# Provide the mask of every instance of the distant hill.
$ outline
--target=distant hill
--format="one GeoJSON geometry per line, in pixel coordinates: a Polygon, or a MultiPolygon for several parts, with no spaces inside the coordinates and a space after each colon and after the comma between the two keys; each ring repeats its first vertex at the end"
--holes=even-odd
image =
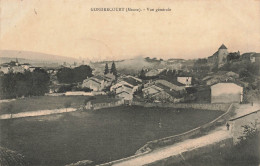
{"type": "Polygon", "coordinates": [[[8,50],[0,50],[0,63],[10,62],[10,60],[14,60],[17,58],[21,63],[26,62],[34,64],[36,63],[39,64],[63,64],[63,62],[69,63],[71,64],[75,62],[79,62],[79,59],[61,56],[48,54],[43,53],[26,51],[8,50]]]}

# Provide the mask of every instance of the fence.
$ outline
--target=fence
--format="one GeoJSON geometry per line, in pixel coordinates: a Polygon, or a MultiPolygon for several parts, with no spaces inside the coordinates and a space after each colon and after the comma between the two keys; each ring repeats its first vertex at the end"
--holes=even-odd
{"type": "Polygon", "coordinates": [[[96,103],[92,104],[91,101],[87,103],[86,107],[84,108],[94,110],[105,108],[107,108],[119,106],[124,104],[124,100],[118,100],[118,101],[103,103],[96,103]]]}
{"type": "Polygon", "coordinates": [[[14,114],[6,114],[0,115],[0,119],[12,119],[16,118],[31,117],[47,115],[56,114],[67,112],[73,112],[77,110],[74,108],[62,108],[62,109],[46,110],[42,110],[26,112],[22,112],[14,114]]]}

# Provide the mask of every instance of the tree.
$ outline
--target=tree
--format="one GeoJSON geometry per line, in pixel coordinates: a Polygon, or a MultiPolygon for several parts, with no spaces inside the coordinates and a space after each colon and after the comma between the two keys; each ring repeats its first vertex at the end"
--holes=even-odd
{"type": "Polygon", "coordinates": [[[106,62],[104,74],[108,74],[109,73],[108,64],[106,62]]]}
{"type": "Polygon", "coordinates": [[[145,77],[145,71],[142,69],[140,73],[139,78],[144,79],[145,77]]]}
{"type": "Polygon", "coordinates": [[[248,70],[245,69],[239,72],[239,77],[242,78],[250,77],[250,74],[248,70]]]}
{"type": "Polygon", "coordinates": [[[62,83],[74,83],[81,82],[85,79],[92,76],[92,69],[87,65],[82,65],[78,67],[76,67],[73,69],[67,68],[65,67],[60,69],[57,73],[57,77],[59,82],[62,83]]]}
{"type": "Polygon", "coordinates": [[[237,60],[241,57],[240,56],[237,52],[232,52],[234,53],[229,53],[227,56],[227,62],[231,62],[232,61],[237,60]]]}
{"type": "Polygon", "coordinates": [[[73,78],[73,83],[80,82],[81,82],[85,79],[92,76],[92,70],[90,66],[86,65],[82,65],[78,67],[77,67],[73,69],[72,68],[72,73],[74,77],[73,78]]]}
{"type": "Polygon", "coordinates": [[[111,68],[110,73],[111,73],[116,76],[117,76],[117,71],[114,61],[111,66],[111,68]]]}
{"type": "Polygon", "coordinates": [[[45,70],[41,69],[35,69],[32,73],[32,79],[31,94],[35,96],[39,96],[43,95],[49,91],[49,84],[50,78],[48,74],[45,70]]]}

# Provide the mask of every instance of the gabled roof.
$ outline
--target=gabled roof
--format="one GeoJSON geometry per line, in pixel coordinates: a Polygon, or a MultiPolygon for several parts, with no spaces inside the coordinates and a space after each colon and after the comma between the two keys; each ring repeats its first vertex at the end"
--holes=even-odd
{"type": "MultiPolygon", "coordinates": [[[[170,96],[177,97],[177,98],[180,97],[180,93],[176,92],[178,91],[173,90],[170,88],[160,83],[155,84],[162,89],[164,90],[159,92],[159,93],[164,91],[165,92],[169,94],[170,96]]],[[[155,95],[158,94],[157,92],[155,95]]]]}
{"type": "Polygon", "coordinates": [[[218,48],[221,49],[227,49],[227,47],[223,44],[218,48]]]}
{"type": "Polygon", "coordinates": [[[100,75],[97,75],[90,78],[101,80],[105,79],[104,78],[104,77],[100,75]]]}
{"type": "Polygon", "coordinates": [[[136,80],[136,79],[129,77],[125,78],[123,78],[123,82],[124,81],[130,84],[131,85],[136,86],[140,84],[141,84],[141,82],[136,80]]]}
{"type": "Polygon", "coordinates": [[[240,82],[230,81],[226,81],[228,82],[218,82],[211,85],[211,87],[216,86],[218,84],[224,84],[222,85],[229,84],[234,84],[240,87],[243,87],[243,84],[242,86],[240,82]]]}
{"type": "Polygon", "coordinates": [[[151,89],[152,88],[158,91],[164,90],[158,86],[154,84],[152,85],[151,85],[147,87],[142,89],[142,91],[146,90],[147,89],[151,89]]]}
{"type": "Polygon", "coordinates": [[[180,86],[178,87],[185,86],[185,84],[183,84],[177,81],[177,79],[172,79],[169,81],[163,79],[159,79],[154,82],[159,83],[163,84],[163,85],[168,87],[171,88],[175,86],[180,86]]]}
{"type": "Polygon", "coordinates": [[[90,80],[96,83],[101,84],[101,83],[94,79],[90,79],[89,82],[90,80]]]}
{"type": "Polygon", "coordinates": [[[125,91],[122,91],[122,92],[115,94],[118,95],[124,93],[131,94],[125,91]]]}
{"type": "Polygon", "coordinates": [[[132,88],[130,89],[134,88],[126,84],[123,84],[125,85],[121,85],[128,88],[132,88]]]}

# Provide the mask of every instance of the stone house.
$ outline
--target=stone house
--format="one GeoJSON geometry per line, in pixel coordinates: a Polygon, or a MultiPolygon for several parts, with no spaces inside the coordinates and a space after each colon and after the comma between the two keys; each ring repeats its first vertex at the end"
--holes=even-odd
{"type": "Polygon", "coordinates": [[[243,101],[243,87],[238,85],[234,83],[230,83],[227,82],[223,83],[218,83],[211,86],[211,103],[239,103],[243,101]]]}
{"type": "Polygon", "coordinates": [[[148,97],[147,96],[156,94],[164,90],[158,86],[154,85],[150,85],[152,86],[149,86],[145,88],[142,89],[143,95],[144,97],[148,97]]]}
{"type": "Polygon", "coordinates": [[[170,102],[175,103],[181,101],[182,96],[183,92],[182,89],[176,88],[176,85],[173,86],[172,83],[169,82],[165,80],[160,80],[156,82],[153,83],[155,84],[146,85],[146,86],[143,90],[142,88],[143,96],[144,98],[148,98],[162,102],[170,102]]]}
{"type": "Polygon", "coordinates": [[[139,79],[132,76],[126,76],[118,81],[117,83],[110,87],[110,91],[116,92],[115,93],[117,97],[121,97],[127,100],[131,99],[132,100],[134,92],[135,92],[140,88],[142,84],[142,80],[139,79]]]}
{"type": "Polygon", "coordinates": [[[133,99],[133,94],[125,91],[121,91],[120,93],[117,93],[117,97],[122,98],[125,100],[128,100],[129,101],[133,99]]]}
{"type": "Polygon", "coordinates": [[[184,84],[186,88],[187,87],[190,87],[192,83],[192,77],[186,76],[188,77],[181,76],[179,77],[177,77],[177,81],[180,83],[184,84]]]}
{"type": "Polygon", "coordinates": [[[81,84],[82,88],[86,87],[91,89],[96,92],[99,91],[101,91],[108,87],[110,87],[112,84],[114,80],[115,82],[115,76],[111,74],[106,74],[108,75],[97,75],[84,80],[83,81],[82,86],[81,84]]]}
{"type": "Polygon", "coordinates": [[[83,80],[82,87],[83,88],[85,87],[93,90],[94,91],[102,91],[105,87],[105,82],[102,76],[94,76],[92,77],[91,77],[87,79],[83,80]]]}

